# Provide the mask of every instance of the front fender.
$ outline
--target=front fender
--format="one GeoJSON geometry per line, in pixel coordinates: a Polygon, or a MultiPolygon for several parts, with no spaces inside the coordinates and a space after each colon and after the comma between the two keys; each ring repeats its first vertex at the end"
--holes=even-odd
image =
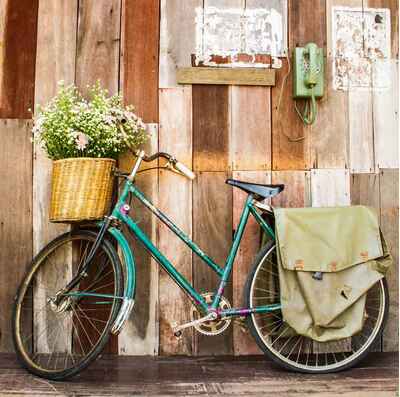
{"type": "MultiPolygon", "coordinates": [[[[123,265],[125,268],[125,281],[123,299],[121,307],[112,327],[110,331],[114,334],[118,334],[128,318],[130,313],[133,308],[134,304],[136,285],[136,268],[133,254],[129,244],[123,233],[118,229],[114,227],[110,227],[107,231],[107,235],[111,235],[117,242],[118,246],[122,251],[123,265]]],[[[95,226],[101,227],[104,222],[98,222],[95,226]]]]}
{"type": "Polygon", "coordinates": [[[120,248],[121,248],[123,257],[126,274],[123,302],[111,330],[112,334],[118,334],[127,320],[134,305],[136,278],[136,269],[133,255],[128,242],[122,232],[116,228],[112,227],[108,229],[108,233],[112,235],[117,241],[120,248]]]}
{"type": "Polygon", "coordinates": [[[126,274],[125,280],[124,295],[124,299],[135,299],[136,275],[136,268],[134,258],[131,249],[127,240],[122,232],[118,229],[114,227],[110,227],[107,232],[112,235],[114,239],[118,242],[118,246],[121,248],[126,274]]]}

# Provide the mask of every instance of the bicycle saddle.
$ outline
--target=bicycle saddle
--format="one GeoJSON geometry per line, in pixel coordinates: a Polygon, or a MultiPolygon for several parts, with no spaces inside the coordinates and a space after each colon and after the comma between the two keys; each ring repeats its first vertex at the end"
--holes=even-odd
{"type": "Polygon", "coordinates": [[[228,184],[239,188],[247,193],[255,195],[255,198],[260,199],[260,198],[264,199],[272,197],[277,195],[285,189],[283,184],[272,185],[274,184],[260,184],[244,182],[232,179],[227,179],[226,182],[228,184]]]}

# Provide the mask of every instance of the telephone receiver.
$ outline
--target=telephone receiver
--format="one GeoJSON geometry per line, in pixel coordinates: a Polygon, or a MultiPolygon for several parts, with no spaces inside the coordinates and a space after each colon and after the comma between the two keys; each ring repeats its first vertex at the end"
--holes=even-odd
{"type": "Polygon", "coordinates": [[[318,47],[315,43],[308,43],[303,47],[296,47],[293,56],[293,68],[294,72],[293,77],[293,97],[295,100],[295,107],[298,114],[305,124],[311,124],[315,121],[317,110],[316,99],[324,96],[324,60],[323,49],[318,47]],[[298,109],[296,101],[298,99],[305,99],[306,103],[303,112],[298,109]]]}
{"type": "Polygon", "coordinates": [[[320,70],[320,62],[318,62],[318,48],[316,44],[312,43],[309,43],[305,46],[303,56],[304,54],[304,62],[308,64],[308,69],[305,74],[304,79],[304,84],[307,86],[315,86],[318,81],[318,74],[320,70]]]}

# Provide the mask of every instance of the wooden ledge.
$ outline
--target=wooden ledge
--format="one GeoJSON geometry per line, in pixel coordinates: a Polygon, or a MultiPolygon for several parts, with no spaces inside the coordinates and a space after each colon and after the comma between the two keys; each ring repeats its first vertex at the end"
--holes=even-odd
{"type": "Polygon", "coordinates": [[[204,84],[227,85],[240,85],[263,86],[275,86],[275,69],[259,68],[235,68],[189,67],[187,68],[178,68],[177,73],[177,80],[179,84],[204,84]]]}

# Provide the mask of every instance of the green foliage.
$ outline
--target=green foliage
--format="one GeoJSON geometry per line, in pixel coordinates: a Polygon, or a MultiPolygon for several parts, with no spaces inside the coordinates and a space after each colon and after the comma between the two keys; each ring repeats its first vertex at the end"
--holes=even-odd
{"type": "Polygon", "coordinates": [[[35,141],[41,145],[51,159],[55,160],[67,158],[82,157],[111,158],[115,159],[129,148],[135,149],[147,140],[148,136],[143,121],[133,113],[133,106],[123,106],[121,95],[108,96],[108,92],[100,87],[99,83],[90,88],[88,100],[82,97],[75,86],[65,86],[61,81],[58,94],[44,107],[38,107],[34,121],[33,135],[35,141]]]}

